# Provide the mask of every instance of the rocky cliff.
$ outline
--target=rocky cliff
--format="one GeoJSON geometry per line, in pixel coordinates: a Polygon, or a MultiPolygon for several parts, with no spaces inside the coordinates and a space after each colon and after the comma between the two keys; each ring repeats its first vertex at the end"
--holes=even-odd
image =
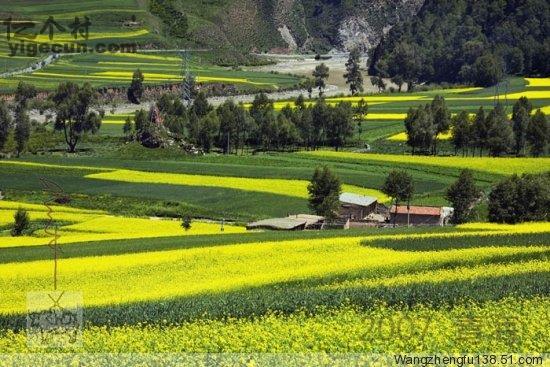
{"type": "Polygon", "coordinates": [[[211,0],[207,1],[195,0],[179,0],[181,9],[196,23],[190,33],[192,38],[198,43],[213,46],[231,47],[245,51],[327,51],[331,49],[346,50],[356,47],[366,50],[375,47],[381,38],[393,25],[416,14],[425,0],[211,0]]]}

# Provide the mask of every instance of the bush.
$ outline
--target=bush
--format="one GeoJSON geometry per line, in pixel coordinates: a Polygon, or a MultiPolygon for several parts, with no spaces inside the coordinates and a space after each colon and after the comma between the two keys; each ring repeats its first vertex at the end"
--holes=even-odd
{"type": "Polygon", "coordinates": [[[548,220],[548,211],[550,207],[550,171],[540,175],[526,175],[520,176],[514,175],[502,181],[495,186],[489,196],[489,221],[493,222],[513,224],[530,221],[544,221],[548,220]]]}
{"type": "Polygon", "coordinates": [[[14,236],[21,236],[23,232],[29,228],[30,221],[29,218],[27,211],[21,208],[19,208],[14,215],[14,225],[11,231],[11,235],[14,236]]]}

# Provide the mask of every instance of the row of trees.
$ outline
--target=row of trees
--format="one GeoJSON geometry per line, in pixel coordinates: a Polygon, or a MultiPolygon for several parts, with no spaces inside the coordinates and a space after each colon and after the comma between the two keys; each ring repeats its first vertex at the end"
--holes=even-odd
{"type": "Polygon", "coordinates": [[[524,155],[528,147],[532,155],[537,156],[544,154],[550,138],[550,132],[546,115],[539,110],[532,114],[532,103],[525,97],[520,98],[513,107],[512,119],[510,120],[501,104],[497,104],[487,115],[482,107],[478,111],[472,119],[468,112],[464,111],[453,117],[446,105],[444,98],[436,96],[431,104],[410,109],[405,120],[405,126],[408,138],[406,143],[413,149],[413,154],[417,152],[437,154],[439,138],[440,134],[451,132],[451,140],[457,154],[460,150],[465,156],[470,150],[474,156],[477,150],[482,155],[484,150],[495,156],[510,153],[524,155]]]}
{"type": "Polygon", "coordinates": [[[286,106],[280,112],[276,112],[272,101],[264,94],[257,95],[249,108],[229,100],[214,109],[208,102],[204,94],[199,93],[189,108],[185,107],[176,96],[164,94],[148,114],[144,110],[136,112],[133,124],[129,119],[124,126],[124,131],[129,139],[136,139],[144,145],[152,147],[159,146],[164,137],[170,137],[176,140],[189,142],[198,146],[206,153],[217,147],[227,154],[241,151],[247,146],[260,150],[284,150],[300,146],[309,149],[314,149],[324,145],[329,145],[337,149],[345,145],[352,136],[354,128],[354,116],[358,113],[365,114],[369,110],[365,102],[354,109],[350,103],[342,102],[333,106],[328,104],[322,98],[309,105],[301,95],[295,102],[296,108],[286,106]]]}

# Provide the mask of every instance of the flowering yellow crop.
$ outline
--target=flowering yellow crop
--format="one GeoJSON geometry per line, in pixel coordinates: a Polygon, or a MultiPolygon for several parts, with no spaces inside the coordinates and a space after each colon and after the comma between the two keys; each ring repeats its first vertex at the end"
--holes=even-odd
{"type": "Polygon", "coordinates": [[[480,157],[444,157],[422,156],[399,155],[383,154],[370,154],[350,152],[339,152],[324,150],[301,152],[295,154],[335,160],[347,160],[364,161],[411,164],[415,164],[427,166],[442,167],[461,169],[469,169],[496,174],[509,175],[509,174],[536,173],[547,171],[550,164],[550,158],[502,158],[480,157]]]}
{"type": "MultiPolygon", "coordinates": [[[[94,78],[98,76],[101,77],[111,77],[115,79],[131,80],[133,75],[133,71],[105,71],[103,72],[98,72],[91,74],[94,78]]],[[[179,79],[181,78],[177,73],[171,74],[149,73],[145,72],[147,73],[143,73],[145,80],[166,80],[179,79]]]]}
{"type": "MultiPolygon", "coordinates": [[[[243,227],[226,224],[222,233],[219,223],[194,221],[190,229],[186,232],[181,226],[181,221],[171,220],[136,218],[107,215],[103,212],[52,205],[51,217],[58,226],[59,244],[102,241],[125,239],[150,238],[196,235],[233,233],[242,233],[247,230],[243,227]]],[[[17,202],[0,201],[0,226],[10,225],[13,221],[13,215],[18,207],[27,210],[30,220],[46,222],[50,219],[47,208],[43,205],[21,203],[17,202]]],[[[50,242],[52,235],[45,233],[45,230],[36,230],[32,236],[9,237],[0,235],[0,247],[29,246],[44,245],[50,242]]]]}
{"type": "Polygon", "coordinates": [[[531,87],[550,87],[550,78],[526,78],[524,79],[528,82],[528,86],[531,87]]]}
{"type": "MultiPolygon", "coordinates": [[[[151,183],[211,187],[229,188],[238,190],[259,192],[304,198],[308,197],[307,188],[309,182],[304,180],[272,179],[219,176],[198,175],[169,173],[149,172],[129,170],[116,170],[118,171],[90,174],[84,177],[95,179],[129,182],[151,183]]],[[[343,191],[348,192],[377,197],[382,203],[388,201],[388,198],[378,190],[343,184],[343,191]]]]}
{"type": "MultiPolygon", "coordinates": [[[[139,29],[137,30],[127,30],[120,32],[90,32],[88,39],[89,40],[111,39],[114,38],[128,38],[137,37],[149,34],[149,31],[146,29],[139,29]]],[[[70,34],[66,33],[56,33],[51,41],[48,34],[37,34],[33,41],[41,43],[77,42],[81,41],[79,39],[75,40],[74,36],[70,34]]],[[[17,36],[14,38],[18,38],[17,36]]]]}
{"type": "MultiPolygon", "coordinates": [[[[402,132],[391,136],[386,139],[390,141],[402,142],[406,142],[408,138],[408,136],[406,132],[402,132]]],[[[443,140],[447,140],[451,139],[451,133],[448,133],[444,134],[440,134],[438,135],[438,139],[443,140]]]]}
{"type": "MultiPolygon", "coordinates": [[[[509,259],[513,256],[540,256],[548,251],[547,246],[461,248],[432,251],[398,251],[390,249],[365,246],[362,237],[348,237],[267,242],[208,247],[201,247],[144,253],[61,259],[59,263],[59,283],[64,288],[83,291],[87,306],[104,305],[114,305],[138,301],[150,301],[234,291],[245,288],[258,287],[310,279],[330,278],[335,276],[356,278],[360,274],[379,285],[395,276],[396,281],[407,282],[398,275],[412,269],[425,272],[446,268],[450,262],[462,261],[465,267],[480,265],[478,271],[484,272],[482,265],[492,261],[497,263],[501,259],[509,259]]],[[[0,303],[0,313],[24,311],[26,291],[48,287],[51,276],[51,260],[40,260],[31,262],[0,264],[0,286],[4,291],[0,303]]],[[[515,267],[501,272],[516,273],[526,271],[527,267],[515,267]]],[[[532,264],[532,269],[539,269],[544,265],[532,264]]],[[[434,241],[444,243],[445,239],[434,237],[434,241]]],[[[436,283],[439,279],[431,277],[428,282],[436,283]]],[[[408,282],[420,281],[413,276],[408,282]]],[[[472,277],[471,272],[463,277],[472,277]]],[[[462,276],[457,272],[454,277],[462,276]]]]}
{"type": "MultiPolygon", "coordinates": [[[[501,95],[498,97],[502,99],[503,101],[505,97],[511,100],[517,100],[521,98],[522,97],[526,97],[530,99],[550,99],[550,90],[527,90],[525,91],[519,92],[506,95],[501,95]]],[[[485,99],[492,99],[495,97],[485,97],[485,99]]]]}

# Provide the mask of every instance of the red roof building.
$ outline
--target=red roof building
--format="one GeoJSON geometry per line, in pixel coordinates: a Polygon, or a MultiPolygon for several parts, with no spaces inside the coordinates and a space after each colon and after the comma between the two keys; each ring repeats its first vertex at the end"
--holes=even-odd
{"type": "Polygon", "coordinates": [[[447,224],[449,210],[445,210],[441,207],[417,206],[397,205],[397,209],[394,204],[390,210],[390,222],[399,225],[408,225],[419,226],[423,225],[432,226],[442,226],[447,224]]]}

